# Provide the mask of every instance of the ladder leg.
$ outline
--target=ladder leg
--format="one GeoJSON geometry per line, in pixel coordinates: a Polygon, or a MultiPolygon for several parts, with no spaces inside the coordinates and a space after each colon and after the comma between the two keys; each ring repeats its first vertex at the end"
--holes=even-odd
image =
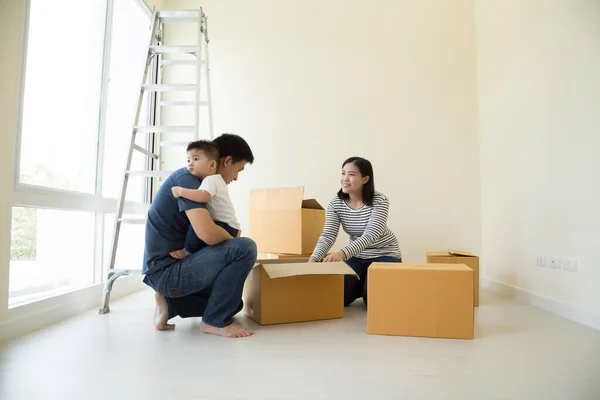
{"type": "Polygon", "coordinates": [[[101,306],[99,310],[99,314],[105,314],[110,312],[109,302],[110,300],[110,296],[114,282],[121,276],[125,276],[130,274],[130,270],[122,270],[120,271],[113,271],[109,272],[107,281],[105,283],[102,298],[101,306]]]}

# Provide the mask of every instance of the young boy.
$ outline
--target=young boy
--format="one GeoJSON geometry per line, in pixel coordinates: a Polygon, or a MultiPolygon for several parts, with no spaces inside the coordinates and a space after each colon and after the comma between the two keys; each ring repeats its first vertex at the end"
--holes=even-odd
{"type": "MultiPolygon", "coordinates": [[[[227,185],[223,178],[217,171],[219,160],[219,151],[214,143],[204,140],[199,140],[189,144],[187,148],[187,163],[188,171],[193,175],[202,180],[200,187],[196,190],[183,188],[179,186],[171,187],[174,198],[182,197],[200,203],[207,203],[207,208],[213,220],[234,237],[240,237],[240,225],[236,217],[234,208],[229,195],[227,185]]],[[[198,250],[192,242],[190,235],[194,235],[192,230],[188,235],[184,249],[173,251],[169,254],[173,257],[179,259],[185,258],[192,252],[198,250]]]]}

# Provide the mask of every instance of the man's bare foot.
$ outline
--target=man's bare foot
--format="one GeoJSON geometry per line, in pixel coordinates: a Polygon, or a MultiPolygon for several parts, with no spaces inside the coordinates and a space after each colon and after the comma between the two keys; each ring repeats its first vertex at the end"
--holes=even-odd
{"type": "Polygon", "coordinates": [[[200,330],[204,333],[216,335],[225,337],[234,338],[247,337],[253,335],[253,330],[245,328],[234,322],[226,327],[220,328],[209,325],[202,321],[200,325],[200,330]]]}
{"type": "Polygon", "coordinates": [[[168,324],[168,306],[165,298],[158,293],[155,293],[156,308],[153,320],[156,329],[160,331],[171,330],[175,329],[175,324],[168,324]]]}

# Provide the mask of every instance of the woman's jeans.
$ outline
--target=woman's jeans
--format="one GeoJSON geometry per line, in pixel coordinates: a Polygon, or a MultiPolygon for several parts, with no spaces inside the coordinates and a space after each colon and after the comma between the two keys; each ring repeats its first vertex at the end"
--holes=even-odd
{"type": "Polygon", "coordinates": [[[351,275],[345,275],[344,280],[344,306],[348,306],[357,299],[362,297],[365,304],[367,304],[367,291],[368,267],[374,262],[386,262],[390,263],[403,261],[399,258],[387,256],[365,259],[354,257],[344,261],[357,273],[358,277],[351,275]]]}

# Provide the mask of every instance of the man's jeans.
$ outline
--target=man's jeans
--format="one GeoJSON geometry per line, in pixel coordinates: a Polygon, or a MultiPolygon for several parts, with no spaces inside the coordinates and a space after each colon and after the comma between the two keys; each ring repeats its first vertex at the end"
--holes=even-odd
{"type": "Polygon", "coordinates": [[[374,262],[402,262],[400,258],[386,256],[368,259],[362,259],[354,257],[344,261],[356,272],[359,278],[353,275],[344,275],[344,306],[348,306],[357,299],[362,297],[365,304],[367,304],[368,267],[374,262]]]}
{"type": "Polygon", "coordinates": [[[257,258],[257,251],[256,244],[250,238],[235,238],[214,246],[206,246],[183,260],[180,260],[165,268],[145,275],[144,282],[160,294],[165,297],[169,308],[169,319],[179,315],[181,318],[202,316],[205,323],[217,327],[225,327],[232,323],[232,317],[242,309],[243,304],[241,299],[244,283],[255,263],[257,258]]]}

